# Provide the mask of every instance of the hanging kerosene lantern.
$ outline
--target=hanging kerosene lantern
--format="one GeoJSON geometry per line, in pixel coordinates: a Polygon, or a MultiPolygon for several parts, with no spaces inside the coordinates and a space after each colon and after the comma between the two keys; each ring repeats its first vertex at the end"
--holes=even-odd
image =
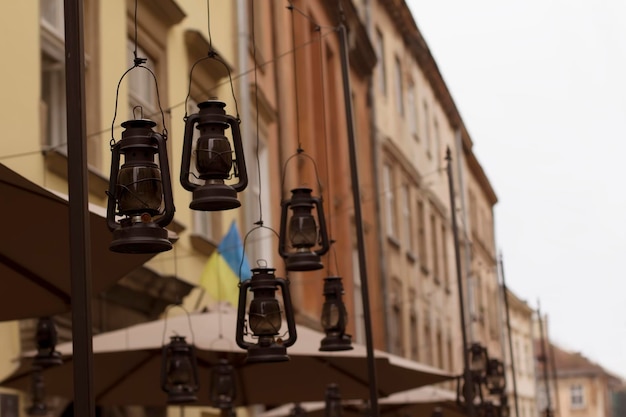
{"type": "Polygon", "coordinates": [[[185,131],[182,158],[180,182],[185,189],[193,193],[193,198],[189,207],[194,210],[205,211],[218,211],[238,208],[241,204],[237,198],[237,193],[243,191],[247,186],[248,181],[240,129],[238,119],[225,113],[225,103],[217,100],[209,100],[198,104],[199,112],[189,116],[185,122],[185,131]],[[195,158],[195,166],[198,173],[197,178],[205,182],[201,185],[190,181],[190,175],[194,175],[191,170],[191,162],[192,154],[195,158]],[[230,143],[224,132],[231,127],[235,155],[234,159],[230,143]],[[201,133],[193,150],[193,138],[194,125],[201,133]],[[224,181],[237,176],[238,182],[232,185],[227,185],[224,181]]]}
{"type": "Polygon", "coordinates": [[[240,284],[236,336],[237,345],[247,350],[247,362],[251,363],[258,362],[273,362],[289,360],[286,348],[293,345],[297,339],[294,315],[290,297],[288,281],[276,277],[274,273],[275,268],[260,267],[252,269],[252,277],[240,284]],[[279,288],[281,289],[289,338],[284,340],[278,335],[281,328],[281,308],[275,294],[279,288]],[[243,339],[246,332],[246,310],[248,289],[253,293],[248,314],[248,324],[252,332],[251,337],[258,338],[257,343],[252,343],[243,339]]]}
{"type": "Polygon", "coordinates": [[[230,365],[226,359],[220,359],[219,363],[211,368],[211,374],[210,397],[212,406],[224,410],[229,410],[233,408],[233,403],[236,397],[236,384],[234,370],[232,365],[230,365]]]}
{"type": "Polygon", "coordinates": [[[337,384],[328,384],[325,394],[325,417],[342,417],[341,398],[340,393],[337,384]]]}
{"type": "Polygon", "coordinates": [[[165,228],[173,219],[175,209],[174,207],[165,138],[152,129],[157,123],[147,119],[135,119],[122,123],[123,131],[121,140],[112,145],[111,173],[108,193],[107,218],[108,226],[113,233],[113,240],[109,247],[113,252],[134,253],[156,253],[170,250],[172,246],[165,228]],[[125,163],[120,167],[120,159],[123,154],[125,163]],[[154,162],[155,155],[158,155],[158,165],[154,162]],[[118,222],[116,216],[122,217],[118,222]]]}
{"type": "Polygon", "coordinates": [[[478,343],[473,343],[469,349],[469,369],[472,375],[473,380],[478,383],[482,383],[486,374],[488,361],[488,355],[486,347],[485,347],[478,343]]]}
{"type": "Polygon", "coordinates": [[[161,384],[162,388],[168,395],[167,404],[183,404],[197,401],[196,394],[199,388],[198,375],[198,370],[194,347],[185,341],[185,337],[179,336],[172,336],[169,344],[163,346],[162,353],[161,384]]]}
{"type": "Polygon", "coordinates": [[[489,359],[487,366],[485,378],[485,384],[490,394],[494,395],[503,394],[505,387],[506,383],[505,376],[505,371],[503,362],[497,359],[489,359]]]}
{"type": "Polygon", "coordinates": [[[31,372],[32,373],[31,390],[31,405],[26,409],[26,413],[31,416],[43,416],[47,415],[49,410],[45,401],[45,386],[43,376],[41,372],[41,368],[34,367],[31,372]]]}
{"type": "Polygon", "coordinates": [[[347,322],[347,310],[342,298],[344,291],[341,277],[335,276],[329,276],[324,279],[324,287],[323,292],[325,299],[322,309],[321,322],[325,332],[326,336],[321,342],[320,351],[336,351],[349,350],[353,349],[351,342],[351,336],[345,333],[347,322]]]}
{"type": "Polygon", "coordinates": [[[286,261],[286,269],[292,271],[306,271],[322,269],[321,257],[330,249],[330,243],[327,232],[322,202],[320,198],[313,197],[311,188],[300,187],[292,190],[292,198],[281,202],[281,218],[279,242],[279,253],[286,261]],[[313,213],[314,208],[316,208],[317,222],[313,213]],[[292,212],[289,218],[289,208],[292,212]]]}
{"type": "Polygon", "coordinates": [[[48,317],[43,317],[38,320],[35,339],[37,348],[37,353],[33,360],[33,366],[39,368],[46,368],[63,364],[61,353],[55,350],[58,339],[56,327],[52,318],[48,317]]]}

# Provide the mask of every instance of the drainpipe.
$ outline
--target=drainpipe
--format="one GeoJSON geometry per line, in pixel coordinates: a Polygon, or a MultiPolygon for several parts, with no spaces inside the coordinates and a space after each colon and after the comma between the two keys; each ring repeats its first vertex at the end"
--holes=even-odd
{"type": "MultiPolygon", "coordinates": [[[[240,108],[240,115],[243,120],[248,120],[251,114],[250,107],[249,74],[248,75],[249,62],[248,58],[249,44],[247,0],[237,0],[236,6],[238,38],[237,47],[237,59],[240,76],[238,80],[239,88],[239,93],[238,104],[240,108]]],[[[252,139],[253,137],[250,133],[254,127],[254,123],[247,123],[246,127],[241,129],[242,143],[245,155],[255,155],[255,143],[252,139]]],[[[255,210],[258,207],[254,204],[242,204],[245,230],[257,220],[255,210]]],[[[248,169],[248,173],[252,172],[256,173],[248,176],[259,184],[260,180],[257,174],[258,170],[248,169]]],[[[246,196],[248,201],[251,193],[248,192],[246,196]]],[[[253,159],[258,163],[257,158],[253,159]]],[[[251,158],[247,158],[249,162],[251,158]]]]}
{"type": "Polygon", "coordinates": [[[88,213],[87,160],[84,139],[86,135],[84,60],[84,43],[83,0],[64,0],[65,33],[67,133],[68,139],[68,161],[69,223],[70,269],[72,304],[71,316],[72,320],[73,351],[74,413],[83,417],[93,417],[95,413],[95,396],[93,388],[93,358],[92,335],[91,286],[92,281],[89,220],[88,213]]]}
{"type": "MultiPolygon", "coordinates": [[[[379,171],[380,156],[377,135],[377,121],[375,99],[375,90],[373,75],[370,79],[368,90],[368,103],[370,107],[371,118],[370,119],[370,140],[372,152],[372,158],[371,162],[372,166],[374,182],[374,189],[376,193],[380,190],[379,171]]],[[[389,304],[386,265],[384,261],[379,262],[380,278],[380,288],[382,296],[383,311],[389,311],[389,304]]],[[[365,20],[365,25],[370,39],[374,38],[373,15],[373,11],[372,0],[364,0],[365,20]]],[[[377,232],[379,238],[378,247],[380,260],[385,260],[383,231],[381,217],[375,216],[377,232]]],[[[385,313],[385,324],[384,329],[385,339],[387,343],[386,349],[389,351],[391,347],[390,336],[389,332],[391,316],[385,313]]],[[[382,212],[380,199],[375,198],[374,202],[377,214],[382,212]]]]}
{"type": "Polygon", "coordinates": [[[474,288],[471,267],[471,249],[470,233],[468,229],[468,217],[465,197],[466,183],[465,185],[463,165],[464,158],[461,128],[456,130],[456,157],[459,182],[461,210],[463,221],[464,255],[467,289],[466,297],[467,311],[463,312],[468,318],[468,340],[475,341],[473,329],[474,318],[476,317],[474,297],[474,288]]]}

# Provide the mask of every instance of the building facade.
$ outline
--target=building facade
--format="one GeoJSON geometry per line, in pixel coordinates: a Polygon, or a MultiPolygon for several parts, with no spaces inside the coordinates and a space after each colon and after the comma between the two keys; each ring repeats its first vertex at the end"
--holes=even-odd
{"type": "Polygon", "coordinates": [[[518,417],[536,417],[537,404],[536,385],[537,378],[534,359],[536,355],[533,340],[533,318],[534,310],[523,300],[507,289],[506,294],[508,298],[510,333],[505,333],[508,340],[504,340],[504,356],[507,373],[506,375],[508,403],[511,410],[519,410],[518,417]]]}

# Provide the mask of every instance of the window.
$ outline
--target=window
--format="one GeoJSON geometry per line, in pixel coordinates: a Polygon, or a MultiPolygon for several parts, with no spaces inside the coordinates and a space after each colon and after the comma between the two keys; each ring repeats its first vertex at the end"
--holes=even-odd
{"type": "Polygon", "coordinates": [[[429,157],[431,155],[431,146],[430,123],[430,112],[428,104],[425,99],[423,102],[423,134],[426,151],[429,157]]]}
{"type": "Polygon", "coordinates": [[[579,384],[575,384],[570,386],[570,404],[572,409],[575,409],[584,407],[584,393],[583,386],[579,384]]]}
{"type": "MultiPolygon", "coordinates": [[[[155,79],[150,72],[142,68],[135,68],[128,73],[125,82],[127,82],[129,95],[129,113],[128,117],[132,119],[139,118],[147,118],[151,119],[159,124],[162,122],[158,109],[156,83],[155,79]],[[140,106],[142,113],[137,112],[140,106]]],[[[156,63],[141,47],[137,47],[137,56],[141,58],[146,58],[148,62],[141,64],[154,72],[156,63]]],[[[127,42],[127,61],[129,68],[133,66],[135,44],[130,38],[127,42]]]]}
{"type": "Polygon", "coordinates": [[[391,168],[389,164],[384,164],[383,169],[383,187],[385,199],[385,217],[387,236],[396,238],[396,224],[395,207],[396,209],[395,200],[395,191],[391,168]]]}
{"type": "Polygon", "coordinates": [[[425,356],[424,360],[426,364],[433,366],[433,348],[432,343],[433,343],[431,331],[430,321],[430,317],[428,309],[425,309],[424,314],[424,340],[425,356]]]}
{"type": "Polygon", "coordinates": [[[418,200],[417,205],[418,232],[418,255],[420,263],[423,268],[426,268],[426,247],[425,214],[425,210],[423,201],[418,200]]]}
{"type": "Polygon", "coordinates": [[[435,155],[437,165],[437,169],[441,169],[442,161],[441,141],[440,134],[439,124],[436,118],[433,121],[433,127],[434,133],[433,131],[434,141],[434,149],[433,151],[435,155]]]}
{"type": "Polygon", "coordinates": [[[40,0],[40,4],[41,24],[49,31],[63,40],[64,38],[64,4],[63,0],[40,0]]]}
{"type": "Polygon", "coordinates": [[[437,233],[437,220],[435,215],[431,213],[430,220],[431,237],[432,259],[432,263],[433,275],[437,284],[440,278],[439,273],[439,253],[437,233]]]}
{"type": "Polygon", "coordinates": [[[405,246],[405,250],[409,253],[413,254],[413,225],[411,213],[410,202],[410,187],[405,183],[402,187],[402,227],[403,243],[405,246]]]}
{"type": "Polygon", "coordinates": [[[358,248],[354,247],[352,251],[353,277],[353,292],[355,323],[355,343],[365,343],[365,333],[364,314],[362,294],[359,264],[359,259],[358,248]]]}
{"type": "Polygon", "coordinates": [[[420,360],[419,359],[419,342],[418,331],[419,333],[418,324],[417,311],[415,305],[416,294],[414,289],[411,289],[409,293],[409,302],[411,306],[410,321],[410,330],[409,328],[411,347],[410,358],[416,361],[420,360]]]}
{"type": "Polygon", "coordinates": [[[447,234],[447,229],[445,223],[442,222],[441,227],[441,246],[442,268],[442,277],[445,287],[446,291],[450,291],[450,277],[448,265],[449,262],[448,257],[447,234]]]}
{"type": "Polygon", "coordinates": [[[409,132],[414,139],[418,140],[416,101],[415,85],[413,83],[409,83],[406,93],[407,95],[407,117],[409,129],[409,132]]]}
{"type": "Polygon", "coordinates": [[[376,32],[376,51],[378,62],[378,71],[377,75],[378,85],[379,90],[384,96],[387,93],[386,80],[385,52],[384,47],[384,39],[382,34],[378,29],[376,32]]]}
{"type": "Polygon", "coordinates": [[[404,115],[403,85],[402,72],[402,68],[400,60],[396,55],[395,62],[395,75],[394,79],[395,85],[395,92],[396,104],[397,110],[400,115],[404,115]]]}
{"type": "Polygon", "coordinates": [[[402,356],[403,354],[403,331],[402,296],[403,293],[402,288],[402,283],[396,278],[392,279],[391,299],[391,310],[390,331],[390,343],[391,341],[390,352],[402,356]]]}
{"type": "Polygon", "coordinates": [[[42,134],[42,143],[58,150],[66,148],[67,137],[66,118],[65,71],[64,42],[64,12],[62,0],[40,0],[41,70],[41,95],[40,99],[42,134]]]}

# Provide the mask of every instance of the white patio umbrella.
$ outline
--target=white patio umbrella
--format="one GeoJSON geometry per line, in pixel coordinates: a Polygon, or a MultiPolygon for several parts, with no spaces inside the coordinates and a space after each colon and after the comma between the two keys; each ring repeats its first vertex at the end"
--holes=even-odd
{"type": "MultiPolygon", "coordinates": [[[[417,416],[430,417],[435,409],[440,409],[444,417],[464,417],[462,410],[457,406],[455,393],[446,389],[434,386],[426,386],[396,393],[379,400],[380,416],[393,417],[417,416]]],[[[343,417],[363,417],[366,406],[363,401],[343,400],[342,405],[343,417]]],[[[321,401],[298,403],[306,412],[307,417],[325,417],[325,403],[321,401]]],[[[290,403],[268,410],[257,417],[287,417],[296,404],[290,403]]]]}
{"type": "MultiPolygon", "coordinates": [[[[45,189],[0,164],[0,215],[3,239],[0,239],[0,275],[3,281],[3,286],[0,292],[0,321],[4,321],[35,317],[48,316],[68,311],[71,303],[71,296],[68,199],[45,189]]],[[[103,208],[91,205],[89,214],[93,295],[98,294],[153,257],[153,254],[121,254],[111,252],[108,248],[111,238],[103,208]]]]}
{"type": "MultiPolygon", "coordinates": [[[[237,383],[237,405],[265,404],[277,405],[295,401],[323,400],[327,383],[337,383],[341,389],[344,398],[369,398],[369,392],[365,347],[357,344],[354,350],[341,352],[318,352],[323,334],[301,326],[297,327],[298,341],[288,349],[290,361],[265,364],[245,364],[245,352],[235,344],[236,315],[234,311],[216,311],[168,318],[98,335],[93,338],[94,390],[97,403],[101,405],[165,405],[167,395],[161,391],[160,375],[161,369],[161,347],[173,334],[185,336],[189,343],[194,342],[198,361],[200,388],[197,405],[210,405],[209,394],[210,368],[221,358],[227,358],[235,368],[237,383]]],[[[376,352],[375,356],[379,393],[383,396],[411,388],[436,383],[453,378],[445,372],[381,352],[376,352]]],[[[64,365],[45,370],[46,393],[68,398],[72,397],[71,344],[63,344],[56,348],[66,357],[64,365]]],[[[17,371],[0,385],[25,390],[29,387],[30,359],[25,358],[17,371]]]]}

